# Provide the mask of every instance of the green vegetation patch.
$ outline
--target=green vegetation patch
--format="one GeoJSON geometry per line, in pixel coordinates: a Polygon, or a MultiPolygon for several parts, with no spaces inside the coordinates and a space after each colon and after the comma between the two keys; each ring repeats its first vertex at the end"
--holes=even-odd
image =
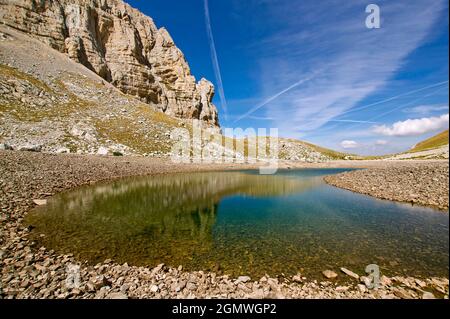
{"type": "Polygon", "coordinates": [[[26,81],[35,86],[48,93],[53,93],[53,90],[45,83],[28,74],[21,71],[12,67],[2,64],[0,64],[0,75],[2,75],[6,77],[15,78],[26,81]]]}
{"type": "Polygon", "coordinates": [[[446,130],[436,135],[417,144],[410,150],[407,152],[418,152],[432,149],[441,147],[442,146],[449,144],[449,130],[446,130]]]}

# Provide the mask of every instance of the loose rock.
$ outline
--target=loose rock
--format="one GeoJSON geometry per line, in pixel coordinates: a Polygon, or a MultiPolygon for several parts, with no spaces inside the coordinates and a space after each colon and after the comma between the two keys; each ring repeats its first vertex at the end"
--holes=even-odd
{"type": "Polygon", "coordinates": [[[333,271],[329,270],[326,270],[321,273],[325,276],[325,277],[329,279],[333,279],[339,276],[338,275],[338,274],[333,271]]]}
{"type": "Polygon", "coordinates": [[[359,275],[343,267],[341,267],[340,270],[349,276],[354,278],[358,280],[359,279],[359,275]]]}

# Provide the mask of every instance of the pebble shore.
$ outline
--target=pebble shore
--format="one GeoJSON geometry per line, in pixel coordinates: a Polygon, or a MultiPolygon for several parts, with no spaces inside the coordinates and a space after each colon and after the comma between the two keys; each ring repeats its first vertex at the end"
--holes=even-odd
{"type": "Polygon", "coordinates": [[[325,181],[331,185],[349,190],[383,199],[410,203],[417,205],[429,206],[444,211],[448,211],[449,199],[449,161],[421,162],[409,162],[405,161],[402,163],[380,162],[380,166],[367,169],[348,172],[325,177],[325,181]]]}
{"type": "MultiPolygon", "coordinates": [[[[224,166],[175,165],[166,160],[135,157],[108,157],[65,155],[54,155],[28,152],[0,151],[0,298],[90,298],[113,299],[138,298],[425,298],[448,298],[448,278],[381,277],[378,288],[371,288],[371,282],[369,278],[345,268],[324,270],[323,281],[311,280],[299,274],[291,278],[277,277],[250,278],[244,275],[234,278],[201,271],[187,272],[181,267],[169,267],[162,264],[153,268],[137,267],[126,264],[120,265],[109,259],[95,266],[76,259],[71,255],[60,255],[56,252],[37,245],[29,239],[29,229],[22,224],[24,215],[36,205],[36,200],[42,200],[60,192],[79,186],[127,176],[228,168],[224,166]],[[346,283],[338,282],[335,278],[346,278],[346,283]]],[[[447,191],[448,187],[448,167],[447,163],[447,191]]]]}

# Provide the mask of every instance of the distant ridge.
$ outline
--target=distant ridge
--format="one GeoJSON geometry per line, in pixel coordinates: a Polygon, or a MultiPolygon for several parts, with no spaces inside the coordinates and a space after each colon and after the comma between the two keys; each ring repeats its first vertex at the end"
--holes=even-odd
{"type": "Polygon", "coordinates": [[[436,135],[414,145],[408,152],[418,152],[432,149],[441,147],[446,145],[449,144],[449,131],[448,129],[436,135]]]}
{"type": "Polygon", "coordinates": [[[418,143],[411,148],[411,149],[401,153],[382,156],[377,159],[394,160],[405,160],[409,159],[430,160],[436,160],[449,159],[449,140],[448,129],[436,135],[418,143]]]}

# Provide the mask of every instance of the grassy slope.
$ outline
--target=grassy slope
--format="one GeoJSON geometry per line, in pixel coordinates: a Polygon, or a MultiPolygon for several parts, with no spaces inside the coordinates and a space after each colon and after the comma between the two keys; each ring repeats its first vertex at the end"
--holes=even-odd
{"type": "MultiPolygon", "coordinates": [[[[8,80],[20,80],[48,93],[53,96],[68,96],[67,102],[60,102],[56,101],[45,106],[32,106],[23,102],[18,98],[11,97],[7,99],[0,99],[0,116],[8,114],[21,123],[37,123],[47,119],[57,122],[64,119],[74,123],[79,120],[85,122],[92,121],[99,134],[100,140],[110,140],[130,147],[141,153],[153,151],[166,152],[171,149],[162,141],[156,141],[152,138],[146,138],[137,125],[136,120],[131,120],[125,115],[120,114],[114,118],[104,122],[93,115],[97,113],[104,114],[111,111],[107,100],[95,102],[85,100],[76,95],[68,89],[61,79],[53,79],[51,86],[36,78],[15,68],[0,64],[0,78],[8,80]]],[[[179,121],[140,102],[131,97],[117,91],[115,94],[119,94],[129,99],[129,107],[136,119],[139,117],[151,123],[159,123],[160,130],[147,130],[146,133],[152,136],[156,134],[162,135],[171,128],[178,127],[179,121]]],[[[96,89],[102,89],[97,82],[89,79],[80,78],[86,88],[90,88],[94,93],[96,89]]],[[[66,139],[61,141],[73,151],[77,150],[70,147],[71,141],[77,138],[68,133],[66,139]]],[[[77,78],[77,74],[70,74],[72,78],[77,78]]],[[[29,135],[41,133],[29,131],[29,135]]]]}
{"type": "Polygon", "coordinates": [[[449,144],[449,130],[446,130],[436,135],[417,144],[410,150],[407,152],[418,152],[436,148],[449,144]]]}
{"type": "MultiPolygon", "coordinates": [[[[97,111],[93,113],[101,113],[108,112],[109,108],[106,101],[92,102],[86,101],[71,92],[60,79],[54,79],[52,88],[42,81],[16,69],[0,64],[0,75],[8,79],[15,79],[22,80],[52,95],[59,96],[65,95],[69,97],[69,101],[65,103],[55,103],[45,108],[39,107],[33,108],[19,100],[9,103],[0,103],[0,113],[11,114],[18,120],[22,122],[37,122],[47,119],[59,120],[57,118],[66,119],[74,115],[81,120],[91,118],[101,140],[110,140],[130,147],[139,153],[158,152],[166,153],[170,150],[172,141],[164,138],[164,134],[172,128],[186,128],[192,135],[192,128],[188,121],[184,125],[180,125],[181,120],[171,117],[129,97],[129,113],[133,118],[120,115],[105,121],[91,116],[90,111],[97,111]],[[155,127],[148,127],[144,131],[135,121],[139,118],[149,123],[160,123],[160,130],[155,127]],[[159,135],[161,139],[154,139],[154,135],[159,135]]],[[[300,144],[308,147],[312,150],[323,154],[333,159],[345,159],[349,156],[356,159],[354,155],[338,152],[303,141],[292,139],[286,139],[291,142],[300,144]]],[[[95,81],[83,79],[84,85],[94,91],[103,89],[97,87],[95,81]]],[[[231,139],[227,137],[222,138],[236,147],[237,139],[231,139]]],[[[244,154],[247,155],[248,140],[244,140],[244,154]]],[[[75,138],[68,133],[66,142],[70,144],[70,140],[75,138]]],[[[128,97],[121,93],[123,97],[128,97]]]]}
{"type": "Polygon", "coordinates": [[[328,156],[333,159],[345,159],[351,157],[352,159],[356,159],[360,157],[359,156],[352,154],[344,153],[325,148],[320,146],[303,141],[298,141],[312,148],[316,151],[328,156]]]}

